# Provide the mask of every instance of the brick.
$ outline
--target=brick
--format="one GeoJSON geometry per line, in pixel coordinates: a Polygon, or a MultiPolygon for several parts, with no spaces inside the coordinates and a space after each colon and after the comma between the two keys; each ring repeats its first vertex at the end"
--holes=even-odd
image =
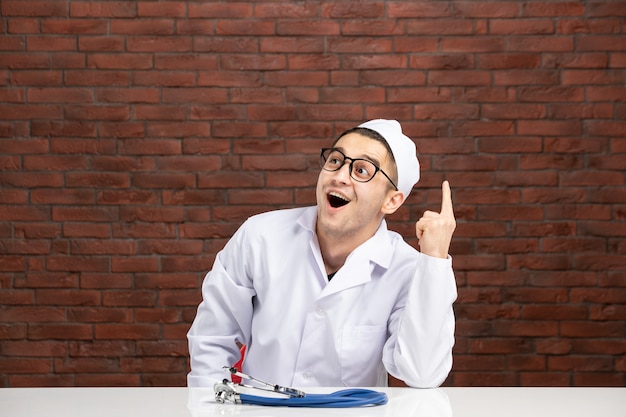
{"type": "Polygon", "coordinates": [[[35,103],[54,103],[60,100],[66,103],[89,103],[93,102],[93,96],[90,90],[79,88],[73,89],[71,88],[28,88],[28,101],[35,103]]]}
{"type": "Polygon", "coordinates": [[[103,294],[102,301],[102,305],[106,307],[150,307],[155,305],[157,294],[153,291],[130,290],[130,291],[121,290],[115,291],[108,291],[103,294]]]}
{"type": "Polygon", "coordinates": [[[15,237],[33,238],[37,239],[42,238],[50,238],[59,237],[61,229],[59,225],[55,224],[42,223],[29,223],[25,224],[15,225],[15,237]]]}
{"type": "Polygon", "coordinates": [[[197,289],[199,284],[199,277],[195,274],[160,274],[138,274],[135,280],[137,288],[154,289],[197,289]]]}
{"type": "Polygon", "coordinates": [[[553,21],[548,19],[490,19],[489,24],[489,33],[501,35],[506,34],[521,34],[525,35],[542,34],[551,34],[555,33],[555,26],[553,21]]]}
{"type": "MultiPolygon", "coordinates": [[[[163,90],[163,103],[198,103],[202,104],[211,103],[224,103],[228,101],[226,90],[210,88],[178,88],[174,89],[168,88],[163,90]]],[[[192,110],[196,108],[195,105],[192,110]]]]}
{"type": "Polygon", "coordinates": [[[410,64],[410,68],[427,69],[433,69],[448,70],[452,69],[457,70],[463,70],[473,68],[475,65],[475,60],[473,56],[465,54],[442,54],[437,56],[423,55],[414,55],[411,57],[410,64]]]}
{"type": "Polygon", "coordinates": [[[561,222],[557,221],[536,225],[538,224],[529,224],[531,225],[522,224],[514,225],[513,229],[518,236],[543,236],[547,235],[552,236],[570,236],[575,234],[575,224],[572,222],[561,222]]]}
{"type": "Polygon", "coordinates": [[[180,341],[139,341],[137,344],[137,349],[138,353],[149,356],[169,356],[173,355],[180,356],[186,356],[188,353],[187,343],[180,341]]]}
{"type": "Polygon", "coordinates": [[[53,323],[48,323],[44,325],[34,324],[29,326],[28,335],[29,339],[34,340],[91,340],[93,337],[93,329],[91,325],[87,324],[54,323],[53,323]]]}
{"type": "Polygon", "coordinates": [[[139,2],[137,6],[138,17],[184,17],[186,13],[186,5],[184,2],[176,1],[168,1],[157,3],[145,2],[139,2]]]}
{"type": "Polygon", "coordinates": [[[50,18],[41,20],[41,33],[65,34],[72,35],[84,34],[95,35],[103,35],[107,33],[107,25],[106,21],[95,19],[63,19],[50,18]]]}
{"type": "Polygon", "coordinates": [[[197,205],[201,206],[224,203],[225,199],[224,193],[217,191],[209,190],[211,191],[196,190],[198,191],[163,191],[163,203],[166,205],[181,205],[190,206],[197,205]]]}
{"type": "Polygon", "coordinates": [[[7,33],[12,34],[28,34],[39,33],[39,19],[32,17],[14,17],[7,21],[7,33]]]}
{"type": "Polygon", "coordinates": [[[115,51],[124,51],[125,39],[123,36],[108,36],[104,35],[102,36],[79,36],[78,41],[78,51],[97,51],[99,52],[104,51],[112,52],[115,51]]]}
{"type": "Polygon", "coordinates": [[[73,51],[77,50],[77,45],[75,37],[67,36],[51,36],[29,36],[26,41],[26,51],[73,51]]]}
{"type": "Polygon", "coordinates": [[[517,124],[517,130],[519,134],[526,135],[565,136],[579,136],[582,132],[582,127],[581,123],[569,121],[536,121],[538,120],[530,121],[520,120],[517,124]]]}
{"type": "Polygon", "coordinates": [[[93,53],[88,56],[87,61],[87,68],[105,69],[109,70],[124,69],[151,69],[154,65],[152,55],[139,53],[118,53],[113,55],[109,54],[93,53]]]}
{"type": "Polygon", "coordinates": [[[626,81],[626,76],[620,72],[610,71],[603,71],[592,69],[573,69],[571,70],[563,70],[561,74],[562,82],[563,85],[591,85],[595,84],[602,85],[612,84],[623,85],[624,81],[626,81]]]}
{"type": "MultiPolygon", "coordinates": [[[[467,51],[473,51],[476,53],[498,52],[506,49],[504,46],[505,39],[501,37],[472,37],[468,38],[464,37],[451,37],[442,39],[441,44],[441,48],[444,53],[456,53],[458,52],[463,53],[467,51]]],[[[512,51],[519,50],[519,48],[511,49],[512,51]]]]}
{"type": "Polygon", "coordinates": [[[609,59],[606,54],[590,52],[569,53],[565,53],[545,54],[543,58],[544,66],[548,68],[606,68],[609,59]]]}
{"type": "Polygon", "coordinates": [[[467,120],[478,119],[479,112],[479,108],[477,105],[467,104],[461,104],[457,105],[451,104],[427,104],[423,105],[417,105],[413,106],[415,118],[418,120],[441,120],[458,119],[467,120]]]}
{"type": "Polygon", "coordinates": [[[588,128],[589,133],[594,136],[611,136],[620,135],[625,131],[623,130],[626,126],[626,121],[617,121],[613,122],[605,121],[590,121],[588,128]]]}
{"type": "MultiPolygon", "coordinates": [[[[206,137],[210,136],[210,125],[206,123],[191,122],[177,123],[163,122],[165,123],[152,123],[148,126],[147,135],[153,137],[180,137],[184,138],[197,137],[206,137]]],[[[191,162],[192,158],[187,158],[187,161],[191,162]]],[[[205,157],[204,162],[207,162],[205,157]]]]}
{"type": "Polygon", "coordinates": [[[396,39],[394,43],[394,52],[399,53],[412,53],[439,52],[439,41],[437,37],[426,38],[421,36],[404,36],[396,39]]]}
{"type": "Polygon", "coordinates": [[[596,171],[584,176],[579,172],[577,173],[566,173],[561,176],[561,181],[568,186],[577,186],[594,185],[598,186],[605,185],[609,186],[614,185],[620,185],[624,183],[622,177],[619,172],[605,171],[596,171]]]}
{"type": "Polygon", "coordinates": [[[370,36],[374,35],[378,36],[395,35],[401,35],[405,33],[404,23],[400,21],[364,20],[350,20],[341,23],[341,33],[348,36],[353,35],[366,36],[370,36]]]}
{"type": "Polygon", "coordinates": [[[121,1],[78,1],[70,3],[70,16],[75,17],[137,17],[137,7],[136,3],[132,3],[121,1]]]}
{"type": "Polygon", "coordinates": [[[66,355],[66,343],[63,341],[51,341],[53,342],[45,341],[38,342],[32,341],[3,341],[3,352],[8,356],[33,357],[61,357],[66,355]]]}
{"type": "Polygon", "coordinates": [[[446,3],[431,3],[419,4],[407,2],[396,1],[388,3],[387,10],[388,16],[392,18],[403,18],[412,17],[416,18],[435,17],[449,17],[451,14],[450,4],[446,3]]]}
{"type": "Polygon", "coordinates": [[[133,71],[131,78],[132,84],[137,86],[164,87],[187,87],[196,85],[196,75],[189,71],[161,71],[157,72],[145,71],[133,71]]]}
{"type": "Polygon", "coordinates": [[[567,87],[524,87],[520,89],[520,100],[523,102],[529,101],[534,102],[556,101],[573,102],[579,102],[583,101],[584,94],[582,89],[573,87],[565,88],[567,87]]]}
{"type": "Polygon", "coordinates": [[[66,2],[58,0],[44,1],[31,1],[27,2],[16,0],[5,0],[1,6],[2,15],[7,16],[67,16],[67,6],[66,2]]]}
{"type": "Polygon", "coordinates": [[[12,102],[19,103],[24,101],[24,95],[22,91],[15,89],[11,89],[13,90],[0,90],[0,101],[7,102],[12,102]]]}
{"type": "Polygon", "coordinates": [[[402,69],[407,68],[407,59],[403,56],[385,56],[373,54],[360,54],[362,55],[348,56],[343,60],[343,67],[347,69],[360,70],[385,69],[402,69]]]}
{"type": "Polygon", "coordinates": [[[262,174],[258,173],[248,173],[244,172],[238,173],[225,173],[215,172],[217,173],[203,174],[198,174],[198,188],[224,188],[226,189],[236,187],[260,187],[265,183],[262,174]]]}
{"type": "Polygon", "coordinates": [[[0,371],[6,374],[35,373],[47,373],[52,371],[52,363],[47,359],[28,359],[18,358],[8,359],[2,358],[0,361],[0,371]]]}
{"type": "Polygon", "coordinates": [[[175,30],[174,19],[145,19],[137,18],[135,19],[113,19],[109,20],[109,32],[113,34],[128,35],[173,35],[175,30]]]}
{"type": "Polygon", "coordinates": [[[47,259],[47,268],[49,271],[88,272],[105,272],[109,270],[109,260],[104,257],[95,257],[91,256],[87,257],[71,256],[49,256],[47,259]]]}
{"type": "Polygon", "coordinates": [[[189,6],[189,18],[232,18],[230,19],[238,18],[243,19],[252,17],[253,13],[253,6],[250,4],[241,3],[229,4],[215,4],[211,3],[205,4],[199,4],[191,3],[189,6]]]}
{"type": "Polygon", "coordinates": [[[608,386],[619,387],[623,386],[624,382],[624,377],[618,374],[614,374],[607,372],[588,372],[582,373],[582,372],[575,375],[574,379],[574,383],[579,386],[591,386],[606,387],[608,386]]]}
{"type": "Polygon", "coordinates": [[[477,67],[483,69],[511,69],[538,68],[541,64],[541,55],[530,53],[490,53],[486,54],[481,54],[476,57],[477,67]]]}
{"type": "Polygon", "coordinates": [[[11,81],[12,85],[46,86],[61,85],[62,79],[62,72],[57,70],[22,70],[22,71],[11,73],[11,81]]]}
{"type": "Polygon", "coordinates": [[[157,207],[153,208],[151,207],[134,207],[130,208],[120,208],[120,219],[129,222],[137,221],[154,222],[158,223],[163,222],[167,223],[172,222],[181,222],[184,217],[184,211],[182,208],[174,207],[162,207],[164,208],[157,207]]]}
{"type": "Polygon", "coordinates": [[[561,324],[560,334],[566,337],[579,338],[605,337],[619,337],[623,334],[623,330],[620,326],[620,323],[612,322],[601,323],[582,321],[563,321],[561,324]]]}
{"type": "Polygon", "coordinates": [[[185,108],[181,106],[147,105],[136,105],[133,110],[132,119],[135,120],[182,120],[186,119],[187,113],[185,108]]]}
{"type": "Polygon", "coordinates": [[[538,387],[551,387],[549,386],[560,387],[571,385],[571,375],[568,373],[562,373],[551,371],[553,372],[532,372],[522,373],[520,376],[521,385],[531,387],[535,386],[538,387]]]}
{"type": "Polygon", "coordinates": [[[598,35],[590,35],[581,39],[577,42],[576,49],[582,51],[612,51],[623,52],[626,44],[623,38],[614,36],[598,35]]]}
{"type": "MultiPolygon", "coordinates": [[[[286,69],[286,60],[284,56],[279,54],[267,54],[263,56],[255,55],[231,55],[223,54],[220,58],[220,67],[226,70],[282,70],[286,69]]],[[[216,69],[214,67],[206,69],[216,69]]]]}
{"type": "Polygon", "coordinates": [[[116,273],[90,273],[89,272],[81,274],[81,284],[82,288],[103,288],[107,289],[118,288],[131,288],[132,274],[116,273]]]}
{"type": "Polygon", "coordinates": [[[48,54],[24,53],[19,53],[4,53],[2,62],[0,64],[0,68],[13,69],[46,69],[50,67],[50,58],[48,54]]]}
{"type": "MultiPolygon", "coordinates": [[[[257,36],[272,35],[277,33],[275,22],[268,20],[235,20],[221,19],[216,23],[215,30],[215,34],[223,36],[236,36],[240,35],[251,36],[257,36]]],[[[283,35],[291,35],[291,33],[278,33],[283,35]]]]}
{"type": "Polygon", "coordinates": [[[136,372],[140,371],[145,372],[171,372],[175,371],[182,372],[186,371],[186,364],[184,358],[170,357],[166,358],[162,357],[160,358],[145,358],[141,359],[135,358],[123,358],[120,362],[120,367],[123,372],[136,372]]]}
{"type": "Polygon", "coordinates": [[[597,255],[577,255],[574,259],[573,265],[576,269],[585,270],[595,270],[599,271],[610,270],[624,270],[626,267],[623,263],[623,257],[620,255],[605,255],[599,254],[597,255]]]}
{"type": "Polygon", "coordinates": [[[531,70],[517,70],[501,71],[495,74],[494,75],[494,85],[503,85],[507,86],[514,85],[554,85],[559,83],[559,78],[560,74],[553,70],[543,70],[533,69],[531,70]]]}
{"type": "Polygon", "coordinates": [[[154,68],[158,69],[173,70],[216,70],[218,67],[218,61],[217,57],[212,55],[186,54],[180,54],[174,55],[169,54],[165,55],[156,55],[154,62],[154,68]]]}
{"type": "Polygon", "coordinates": [[[63,119],[63,113],[62,106],[57,104],[30,105],[24,104],[15,104],[7,105],[0,104],[0,120],[15,120],[38,119],[48,118],[53,119],[63,119]]]}
{"type": "Polygon", "coordinates": [[[553,4],[530,4],[525,6],[525,15],[530,16],[577,16],[585,14],[585,9],[584,5],[570,2],[569,3],[553,4]]]}
{"type": "Polygon", "coordinates": [[[157,339],[159,336],[159,327],[154,324],[95,324],[95,339],[116,340],[144,340],[157,339]]]}
{"type": "MultiPolygon", "coordinates": [[[[300,87],[305,86],[322,86],[327,84],[328,80],[328,73],[324,71],[305,71],[307,72],[293,73],[274,73],[272,72],[265,74],[266,85],[272,87],[277,87],[296,86],[300,87]]],[[[245,87],[251,87],[261,82],[257,74],[244,74],[247,82],[242,85],[245,87]]],[[[236,73],[226,73],[227,76],[224,82],[232,84],[233,80],[237,78],[242,78],[236,73]]],[[[201,79],[203,83],[207,83],[209,81],[201,79]]],[[[201,78],[204,74],[200,74],[201,78]]]]}
{"type": "Polygon", "coordinates": [[[466,371],[474,371],[478,370],[487,371],[492,371],[501,369],[505,366],[504,361],[504,355],[493,355],[484,357],[468,356],[462,355],[464,356],[457,356],[455,363],[456,368],[461,372],[466,371]]]}
{"type": "Polygon", "coordinates": [[[521,371],[542,371],[546,369],[546,363],[545,358],[540,356],[534,355],[510,355],[509,358],[509,369],[521,371]]]}
{"type": "Polygon", "coordinates": [[[287,21],[280,21],[274,26],[272,24],[270,33],[258,33],[261,34],[270,34],[274,32],[280,36],[329,36],[338,35],[340,32],[340,26],[338,22],[330,20],[317,21],[299,20],[291,20],[287,21]]]}
{"type": "Polygon", "coordinates": [[[101,373],[93,374],[79,374],[81,373],[75,375],[75,379],[74,386],[94,387],[129,386],[129,387],[138,386],[140,381],[140,376],[135,374],[118,374],[120,373],[110,374],[101,373]]]}
{"type": "Polygon", "coordinates": [[[550,320],[518,320],[514,322],[505,322],[503,321],[494,323],[494,335],[503,336],[530,337],[551,337],[558,334],[558,322],[550,320]]]}

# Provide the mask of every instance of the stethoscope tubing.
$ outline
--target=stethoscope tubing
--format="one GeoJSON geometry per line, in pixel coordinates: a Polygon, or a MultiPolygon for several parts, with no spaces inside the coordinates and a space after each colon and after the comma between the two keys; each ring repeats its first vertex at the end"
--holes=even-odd
{"type": "Polygon", "coordinates": [[[239,394],[242,404],[270,406],[303,407],[322,408],[344,408],[368,406],[383,405],[388,402],[388,398],[385,393],[365,389],[353,388],[333,392],[328,394],[307,394],[303,397],[279,398],[266,397],[247,394],[239,394]]]}

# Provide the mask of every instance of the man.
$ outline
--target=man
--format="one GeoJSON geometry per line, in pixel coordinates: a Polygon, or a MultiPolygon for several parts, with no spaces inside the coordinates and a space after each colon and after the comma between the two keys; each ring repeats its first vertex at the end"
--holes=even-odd
{"type": "Polygon", "coordinates": [[[217,256],[213,268],[206,276],[202,288],[203,300],[188,334],[191,362],[188,385],[192,387],[209,387],[230,375],[221,366],[231,365],[239,359],[238,343],[248,346],[242,372],[265,381],[285,386],[303,387],[312,386],[386,386],[388,373],[414,387],[433,387],[442,384],[451,369],[454,338],[454,318],[452,304],[456,298],[456,286],[448,250],[455,225],[449,185],[443,182],[441,213],[426,212],[416,224],[420,253],[404,241],[399,234],[387,230],[384,217],[395,212],[405,200],[420,176],[415,144],[402,131],[398,121],[377,119],[365,123],[342,134],[329,149],[322,150],[320,171],[316,191],[317,206],[275,211],[254,216],[246,221],[217,256]]]}

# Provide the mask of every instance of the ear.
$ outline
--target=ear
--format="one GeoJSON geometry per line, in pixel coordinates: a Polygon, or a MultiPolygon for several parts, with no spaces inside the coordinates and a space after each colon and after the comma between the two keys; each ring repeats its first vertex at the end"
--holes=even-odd
{"type": "Polygon", "coordinates": [[[402,204],[404,200],[404,195],[402,192],[393,190],[388,193],[382,206],[381,210],[385,215],[389,215],[394,213],[402,204]]]}

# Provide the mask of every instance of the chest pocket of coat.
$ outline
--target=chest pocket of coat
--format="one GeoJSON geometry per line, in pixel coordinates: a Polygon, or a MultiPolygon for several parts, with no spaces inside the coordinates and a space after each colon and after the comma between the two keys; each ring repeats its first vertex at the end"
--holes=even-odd
{"type": "Polygon", "coordinates": [[[341,376],[342,382],[348,386],[375,386],[382,366],[382,350],[386,339],[387,329],[385,325],[379,326],[366,326],[346,327],[343,331],[341,345],[341,376]]]}

